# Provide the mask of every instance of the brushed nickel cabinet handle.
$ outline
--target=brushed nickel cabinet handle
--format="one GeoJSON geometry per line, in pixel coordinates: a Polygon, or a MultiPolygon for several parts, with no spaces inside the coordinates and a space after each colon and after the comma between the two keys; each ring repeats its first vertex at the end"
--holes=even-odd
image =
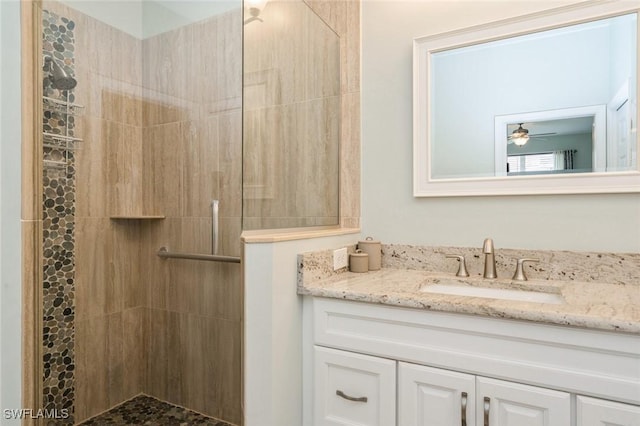
{"type": "Polygon", "coordinates": [[[461,426],[467,426],[466,414],[467,408],[467,399],[468,395],[466,392],[462,392],[461,395],[461,426]]]}
{"type": "Polygon", "coordinates": [[[490,398],[488,397],[484,397],[484,426],[490,426],[489,423],[490,402],[490,398]]]}
{"type": "Polygon", "coordinates": [[[361,402],[365,403],[369,400],[368,399],[367,397],[352,397],[347,395],[343,392],[341,390],[337,390],[335,394],[347,400],[357,402],[361,402]]]}

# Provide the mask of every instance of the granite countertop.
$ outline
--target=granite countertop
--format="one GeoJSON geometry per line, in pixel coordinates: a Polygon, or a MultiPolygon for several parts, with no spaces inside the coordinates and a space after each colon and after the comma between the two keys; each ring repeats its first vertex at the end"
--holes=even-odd
{"type": "Polygon", "coordinates": [[[546,280],[531,280],[524,282],[513,282],[507,279],[491,280],[473,277],[459,280],[452,274],[439,274],[422,270],[384,268],[378,271],[363,273],[345,272],[314,280],[300,280],[298,284],[298,294],[437,311],[480,315],[499,318],[505,318],[620,332],[640,334],[640,286],[631,284],[546,280]],[[528,290],[560,295],[565,303],[556,304],[518,301],[421,292],[421,288],[430,284],[444,283],[450,281],[459,285],[528,290]]]}

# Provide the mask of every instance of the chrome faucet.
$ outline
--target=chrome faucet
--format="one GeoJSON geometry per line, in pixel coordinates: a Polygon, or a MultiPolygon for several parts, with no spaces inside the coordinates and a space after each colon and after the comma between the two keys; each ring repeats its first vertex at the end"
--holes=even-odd
{"type": "Polygon", "coordinates": [[[494,248],[494,244],[492,238],[485,238],[483,245],[483,252],[485,255],[484,273],[483,277],[486,278],[497,278],[497,277],[494,248]]]}

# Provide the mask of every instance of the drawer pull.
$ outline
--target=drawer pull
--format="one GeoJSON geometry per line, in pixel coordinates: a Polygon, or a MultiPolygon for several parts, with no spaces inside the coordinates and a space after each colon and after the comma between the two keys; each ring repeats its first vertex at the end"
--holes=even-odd
{"type": "Polygon", "coordinates": [[[461,395],[461,426],[467,426],[466,414],[467,408],[467,399],[468,395],[467,392],[462,392],[461,395]]]}
{"type": "Polygon", "coordinates": [[[368,398],[366,397],[352,397],[347,395],[343,392],[341,390],[337,390],[335,394],[341,397],[350,401],[358,402],[362,402],[366,403],[368,400],[368,398]]]}
{"type": "Polygon", "coordinates": [[[484,397],[484,404],[483,408],[484,414],[484,426],[490,426],[489,423],[490,400],[490,398],[488,397],[484,397]]]}

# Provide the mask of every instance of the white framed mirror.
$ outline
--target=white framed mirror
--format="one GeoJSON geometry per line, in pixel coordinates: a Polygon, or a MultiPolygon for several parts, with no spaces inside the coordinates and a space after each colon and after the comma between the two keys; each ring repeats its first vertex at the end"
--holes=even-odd
{"type": "Polygon", "coordinates": [[[414,40],[414,196],[453,196],[640,192],[640,171],[638,163],[639,139],[637,135],[638,111],[638,1],[594,2],[590,1],[548,11],[414,40]]]}

